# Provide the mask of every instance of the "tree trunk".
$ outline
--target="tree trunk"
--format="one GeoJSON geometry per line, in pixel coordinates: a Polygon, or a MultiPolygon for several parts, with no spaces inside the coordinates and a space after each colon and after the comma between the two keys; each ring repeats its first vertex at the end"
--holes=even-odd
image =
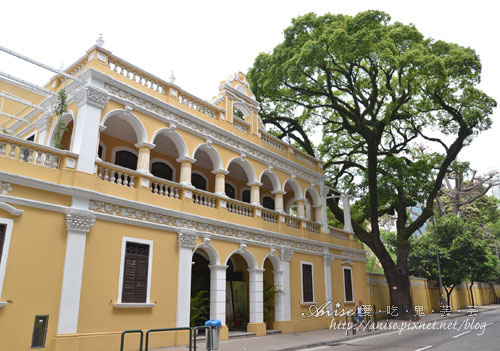
{"type": "Polygon", "coordinates": [[[471,298],[471,302],[472,302],[471,304],[474,308],[475,304],[473,290],[474,281],[472,281],[469,287],[471,298]]]}
{"type": "Polygon", "coordinates": [[[447,304],[450,308],[451,310],[451,304],[450,302],[451,294],[455,287],[455,285],[452,285],[450,289],[449,289],[446,287],[443,288],[445,289],[447,296],[447,304]]]}
{"type": "Polygon", "coordinates": [[[398,260],[398,265],[394,264],[392,259],[381,242],[379,244],[375,243],[372,248],[384,269],[384,274],[387,280],[388,284],[390,299],[390,306],[398,308],[393,315],[394,318],[400,319],[409,320],[415,317],[410,284],[406,262],[404,259],[398,260]]]}

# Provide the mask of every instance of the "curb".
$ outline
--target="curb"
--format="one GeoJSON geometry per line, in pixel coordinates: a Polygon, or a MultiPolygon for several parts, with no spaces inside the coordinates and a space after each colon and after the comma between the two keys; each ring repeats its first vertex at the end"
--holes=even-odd
{"type": "MultiPolygon", "coordinates": [[[[322,346],[336,346],[330,344],[340,344],[346,341],[358,338],[363,337],[374,335],[378,335],[388,333],[394,330],[380,330],[378,331],[373,331],[368,334],[358,335],[352,335],[349,337],[344,337],[337,339],[326,341],[300,345],[292,347],[285,348],[279,349],[273,349],[273,351],[294,351],[317,347],[322,346]]],[[[446,320],[459,318],[468,315],[469,312],[464,313],[460,312],[455,315],[450,315],[452,316],[442,318],[438,318],[423,322],[421,323],[431,323],[435,322],[439,320],[446,320]]],[[[492,308],[490,309],[478,310],[477,313],[478,314],[495,310],[500,308],[492,308]]]]}

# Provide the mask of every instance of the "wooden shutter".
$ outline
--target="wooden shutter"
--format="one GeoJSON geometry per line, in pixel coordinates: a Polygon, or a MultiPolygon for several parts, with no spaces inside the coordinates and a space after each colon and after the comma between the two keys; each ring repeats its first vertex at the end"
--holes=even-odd
{"type": "Polygon", "coordinates": [[[303,302],[313,302],[313,288],[312,269],[312,265],[308,264],[302,264],[302,273],[303,295],[303,302]]]}
{"type": "Polygon", "coordinates": [[[6,224],[0,224],[0,263],[1,261],[2,255],[5,238],[6,230],[6,224]]]}
{"type": "Polygon", "coordinates": [[[124,271],[122,289],[122,302],[127,303],[146,303],[147,298],[148,278],[149,250],[149,245],[127,242],[126,247],[126,251],[124,263],[124,271]]]}
{"type": "Polygon", "coordinates": [[[343,269],[344,273],[344,281],[345,297],[346,301],[353,301],[352,281],[351,270],[349,269],[344,269],[346,268],[343,269]]]}

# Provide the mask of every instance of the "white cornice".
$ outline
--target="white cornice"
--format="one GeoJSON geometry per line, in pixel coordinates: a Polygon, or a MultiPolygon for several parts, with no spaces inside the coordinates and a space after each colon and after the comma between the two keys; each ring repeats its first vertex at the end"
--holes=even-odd
{"type": "MultiPolygon", "coordinates": [[[[222,227],[241,232],[248,232],[255,236],[265,236],[274,238],[276,241],[267,243],[265,246],[272,246],[276,247],[280,246],[279,241],[291,241],[316,247],[315,250],[304,249],[308,252],[314,252],[319,255],[323,254],[323,248],[330,248],[353,253],[352,257],[355,253],[364,255],[365,251],[344,246],[302,238],[280,233],[272,232],[228,222],[174,210],[116,197],[85,189],[40,180],[5,172],[0,172],[0,179],[11,183],[71,196],[86,198],[94,200],[140,211],[145,211],[164,216],[170,216],[188,221],[200,223],[206,226],[213,226],[222,227]]],[[[44,209],[59,212],[65,213],[69,207],[47,203],[4,195],[0,195],[0,201],[44,209]]],[[[109,217],[96,211],[96,218],[109,218],[109,217]]],[[[204,232],[198,228],[197,232],[204,232]]],[[[344,255],[339,255],[335,257],[344,257],[344,255]]],[[[236,237],[240,242],[241,238],[236,237]]],[[[223,234],[222,237],[228,237],[223,234]]],[[[295,251],[299,249],[294,247],[295,251]]]]}

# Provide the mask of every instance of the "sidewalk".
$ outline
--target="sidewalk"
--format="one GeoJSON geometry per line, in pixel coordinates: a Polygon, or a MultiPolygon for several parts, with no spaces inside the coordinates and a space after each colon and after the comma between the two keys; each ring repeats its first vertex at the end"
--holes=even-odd
{"type": "MultiPolygon", "coordinates": [[[[345,330],[336,330],[325,329],[287,334],[280,334],[267,336],[232,339],[220,342],[220,351],[290,351],[311,348],[327,344],[328,343],[342,341],[364,336],[385,333],[393,330],[382,330],[369,332],[360,328],[354,336],[350,330],[348,337],[345,330]]],[[[465,310],[452,311],[450,317],[443,317],[438,313],[425,316],[415,323],[424,323],[447,320],[470,314],[465,310]]],[[[500,309],[500,305],[485,305],[477,308],[478,313],[484,312],[496,309],[500,309]]],[[[187,351],[188,347],[181,347],[177,346],[153,350],[178,351],[187,351]]],[[[197,348],[198,351],[205,350],[205,341],[199,341],[197,348]]],[[[387,322],[381,319],[380,324],[383,325],[387,322]]]]}

